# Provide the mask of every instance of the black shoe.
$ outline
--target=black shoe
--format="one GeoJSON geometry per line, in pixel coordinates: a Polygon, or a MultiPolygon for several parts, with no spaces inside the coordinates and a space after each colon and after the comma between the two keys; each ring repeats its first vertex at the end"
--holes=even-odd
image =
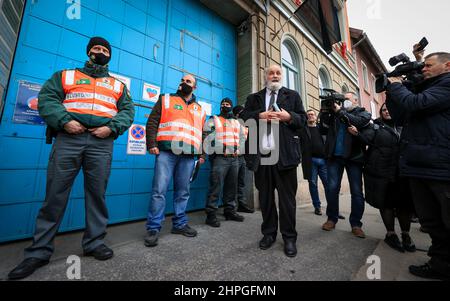
{"type": "Polygon", "coordinates": [[[230,212],[228,213],[224,213],[225,218],[227,221],[232,220],[230,221],[242,222],[244,221],[244,217],[240,215],[235,212],[230,212]]]}
{"type": "Polygon", "coordinates": [[[159,233],[159,232],[155,230],[152,230],[148,231],[148,232],[144,242],[146,247],[154,247],[158,245],[159,233]]]}
{"type": "Polygon", "coordinates": [[[179,234],[188,237],[196,237],[198,233],[197,232],[196,230],[192,228],[188,225],[186,224],[184,227],[180,228],[172,228],[171,233],[174,234],[179,234]]]}
{"type": "Polygon", "coordinates": [[[237,212],[248,213],[253,213],[255,212],[254,209],[252,209],[245,205],[241,204],[238,207],[237,212]]]}
{"type": "Polygon", "coordinates": [[[423,265],[419,266],[413,265],[409,266],[409,272],[414,275],[422,278],[433,279],[448,281],[450,280],[450,275],[444,275],[434,270],[429,264],[430,263],[426,263],[423,265]]]}
{"type": "Polygon", "coordinates": [[[107,260],[113,257],[114,253],[112,249],[108,248],[105,244],[99,246],[92,251],[88,252],[84,252],[84,256],[93,256],[95,259],[103,261],[107,260]]]}
{"type": "Polygon", "coordinates": [[[44,260],[36,258],[28,258],[23,261],[15,268],[8,274],[8,279],[11,280],[17,280],[25,278],[29,276],[34,273],[37,269],[46,265],[49,263],[49,260],[44,260]]]}
{"type": "Polygon", "coordinates": [[[290,240],[286,240],[284,244],[284,252],[286,256],[291,257],[295,257],[297,254],[297,250],[295,241],[290,240]]]}
{"type": "Polygon", "coordinates": [[[314,214],[320,216],[322,216],[322,212],[320,207],[316,208],[315,209],[314,214]]]}
{"type": "Polygon", "coordinates": [[[272,246],[276,239],[272,236],[268,235],[264,235],[264,236],[259,243],[259,245],[260,249],[265,250],[269,249],[272,246]]]}
{"type": "Polygon", "coordinates": [[[208,214],[206,219],[205,224],[209,225],[209,226],[217,228],[220,227],[220,223],[217,218],[215,214],[208,214]]]}
{"type": "Polygon", "coordinates": [[[390,247],[402,253],[406,252],[405,251],[397,235],[396,234],[392,234],[390,235],[386,234],[386,236],[384,240],[390,247]]]}
{"type": "Polygon", "coordinates": [[[411,238],[409,234],[403,233],[402,234],[402,245],[405,250],[409,252],[416,252],[416,247],[411,238]]]}
{"type": "Polygon", "coordinates": [[[343,215],[339,214],[338,217],[338,219],[345,220],[346,219],[343,215]]]}

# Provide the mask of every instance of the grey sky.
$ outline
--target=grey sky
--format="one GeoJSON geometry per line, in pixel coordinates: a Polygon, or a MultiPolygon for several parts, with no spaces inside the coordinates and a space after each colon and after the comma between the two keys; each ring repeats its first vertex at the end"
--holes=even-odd
{"type": "Polygon", "coordinates": [[[393,69],[388,63],[389,58],[403,52],[413,59],[412,50],[412,45],[420,41],[423,36],[427,37],[429,44],[426,49],[426,53],[430,53],[438,51],[450,51],[449,33],[450,27],[450,0],[348,0],[347,3],[350,27],[361,29],[365,31],[378,53],[389,70],[393,69]]]}

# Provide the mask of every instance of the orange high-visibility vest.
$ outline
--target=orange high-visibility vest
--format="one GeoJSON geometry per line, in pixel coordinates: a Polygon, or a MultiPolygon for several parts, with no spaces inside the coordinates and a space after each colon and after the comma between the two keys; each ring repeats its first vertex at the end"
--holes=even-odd
{"type": "Polygon", "coordinates": [[[161,117],[157,135],[157,142],[163,142],[180,141],[195,148],[197,151],[201,151],[202,147],[202,132],[206,117],[206,113],[198,103],[194,102],[188,105],[186,103],[180,96],[167,94],[162,97],[162,106],[161,117]]]}
{"type": "Polygon", "coordinates": [[[121,97],[125,86],[118,80],[112,77],[94,78],[87,75],[78,70],[65,70],[62,74],[62,84],[65,95],[66,95],[63,104],[68,112],[90,115],[106,118],[112,118],[118,114],[117,102],[121,97]]]}
{"type": "Polygon", "coordinates": [[[234,119],[226,119],[220,116],[214,116],[215,134],[216,142],[227,147],[239,147],[241,126],[238,120],[234,119]]]}

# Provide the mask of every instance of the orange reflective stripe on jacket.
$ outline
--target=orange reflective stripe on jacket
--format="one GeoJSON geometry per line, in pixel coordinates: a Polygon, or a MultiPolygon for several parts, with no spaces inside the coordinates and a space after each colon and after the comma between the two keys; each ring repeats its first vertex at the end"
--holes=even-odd
{"type": "Polygon", "coordinates": [[[180,96],[172,96],[167,94],[162,97],[162,106],[161,117],[157,135],[157,142],[166,141],[181,141],[196,148],[197,150],[201,150],[202,142],[202,132],[204,123],[206,118],[206,114],[198,103],[191,103],[189,106],[180,96]]]}
{"type": "Polygon", "coordinates": [[[215,132],[216,140],[219,144],[223,144],[225,146],[232,146],[239,147],[241,124],[235,119],[227,119],[218,116],[214,116],[215,132]]]}
{"type": "Polygon", "coordinates": [[[93,78],[77,70],[65,70],[62,74],[62,84],[65,95],[66,95],[63,104],[68,112],[95,116],[107,118],[112,118],[117,115],[118,112],[117,103],[122,95],[124,86],[120,81],[111,77],[93,78]]]}

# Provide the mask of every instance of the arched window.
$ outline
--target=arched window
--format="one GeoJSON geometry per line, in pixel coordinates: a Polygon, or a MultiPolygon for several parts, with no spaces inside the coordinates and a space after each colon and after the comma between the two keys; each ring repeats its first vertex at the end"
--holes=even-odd
{"type": "Polygon", "coordinates": [[[319,94],[321,95],[325,95],[328,94],[324,92],[324,89],[331,89],[331,82],[329,74],[325,67],[323,67],[323,66],[319,68],[319,94]]]}
{"type": "Polygon", "coordinates": [[[302,69],[303,63],[300,52],[298,48],[295,43],[289,37],[282,42],[281,47],[281,56],[283,75],[283,86],[296,91],[302,96],[303,91],[302,76],[302,69]]]}
{"type": "Polygon", "coordinates": [[[350,92],[349,91],[349,90],[348,86],[344,83],[342,86],[341,91],[343,94],[350,92]]]}

